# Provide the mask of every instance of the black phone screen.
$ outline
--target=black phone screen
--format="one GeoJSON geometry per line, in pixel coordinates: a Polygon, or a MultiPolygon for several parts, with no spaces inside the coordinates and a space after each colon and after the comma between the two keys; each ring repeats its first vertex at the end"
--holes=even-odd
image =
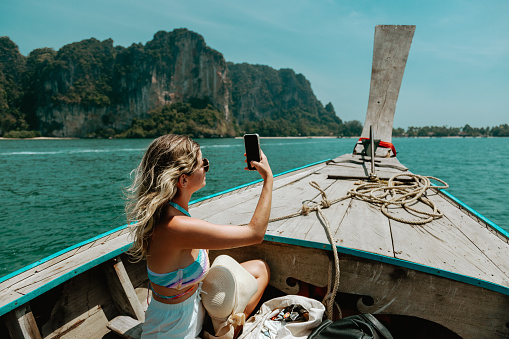
{"type": "Polygon", "coordinates": [[[259,162],[260,160],[260,151],[259,138],[258,134],[245,134],[244,137],[245,146],[247,162],[249,171],[250,170],[255,170],[255,168],[251,166],[250,162],[254,160],[255,161],[259,162]]]}

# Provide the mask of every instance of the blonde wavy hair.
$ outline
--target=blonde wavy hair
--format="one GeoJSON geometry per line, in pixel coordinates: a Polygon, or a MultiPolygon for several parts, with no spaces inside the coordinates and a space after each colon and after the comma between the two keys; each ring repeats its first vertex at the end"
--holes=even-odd
{"type": "Polygon", "coordinates": [[[126,194],[127,200],[125,208],[130,232],[133,239],[133,244],[129,251],[134,263],[146,259],[149,240],[159,219],[163,206],[174,198],[178,192],[177,185],[180,175],[192,172],[197,165],[200,149],[200,145],[187,136],[168,134],[155,139],[148,147],[138,167],[131,174],[131,178],[134,172],[134,179],[132,184],[126,188],[126,194]]]}

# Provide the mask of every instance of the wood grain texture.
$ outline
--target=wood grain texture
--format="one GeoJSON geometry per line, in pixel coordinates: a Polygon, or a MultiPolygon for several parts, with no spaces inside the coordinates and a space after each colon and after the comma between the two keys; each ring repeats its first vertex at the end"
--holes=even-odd
{"type": "Polygon", "coordinates": [[[101,307],[97,305],[97,306],[93,307],[88,311],[81,314],[45,337],[45,339],[53,339],[60,338],[65,335],[68,334],[81,325],[89,318],[94,318],[96,317],[100,319],[102,318],[102,315],[98,316],[99,317],[95,316],[95,313],[102,312],[101,307]]]}
{"type": "Polygon", "coordinates": [[[102,309],[99,309],[98,311],[91,314],[87,317],[81,322],[72,327],[66,332],[56,337],[60,339],[81,339],[100,338],[104,338],[110,331],[107,327],[108,319],[102,309]]]}
{"type": "Polygon", "coordinates": [[[225,250],[218,250],[210,251],[210,255],[211,263],[218,255],[225,254],[229,255],[240,262],[256,259],[263,259],[269,266],[271,271],[269,284],[288,294],[296,294],[299,290],[299,285],[291,286],[287,283],[288,278],[292,278],[309,283],[316,286],[327,286],[328,280],[328,276],[329,258],[326,252],[320,250],[268,242],[263,242],[262,244],[250,246],[249,248],[240,248],[225,250]]]}
{"type": "MultiPolygon", "coordinates": [[[[44,337],[66,333],[71,337],[75,330],[79,333],[89,331],[94,334],[95,331],[107,333],[108,331],[106,327],[108,320],[119,314],[114,304],[112,298],[109,292],[103,270],[99,266],[95,268],[85,272],[52,290],[47,297],[44,295],[33,300],[34,304],[45,305],[39,309],[37,314],[34,306],[34,315],[40,322],[41,332],[44,337]],[[94,318],[90,322],[88,318],[94,318]]],[[[90,338],[94,337],[90,334],[90,338]]]]}
{"type": "MultiPolygon", "coordinates": [[[[329,177],[342,177],[346,179],[350,176],[361,177],[362,175],[366,180],[371,171],[370,157],[363,158],[365,157],[358,155],[348,154],[334,159],[334,163],[331,163],[327,170],[329,177]]],[[[409,173],[407,168],[401,164],[399,162],[396,158],[376,158],[375,163],[375,170],[378,178],[386,180],[392,177],[393,175],[407,172],[409,173]]]]}
{"type": "Polygon", "coordinates": [[[427,196],[438,205],[445,215],[446,219],[463,234],[465,238],[469,239],[472,244],[479,249],[480,252],[498,268],[503,275],[499,277],[502,280],[495,281],[495,279],[489,281],[505,286],[509,286],[509,244],[506,240],[500,238],[497,233],[488,226],[474,219],[458,206],[454,205],[440,193],[432,193],[427,196]]]}
{"type": "Polygon", "coordinates": [[[127,254],[122,254],[121,256],[123,263],[128,275],[131,282],[135,290],[137,296],[145,312],[148,306],[147,297],[149,295],[148,282],[147,268],[146,259],[139,262],[131,262],[127,254]]]}
{"type": "Polygon", "coordinates": [[[7,327],[11,338],[16,339],[43,339],[40,333],[33,315],[29,304],[27,303],[9,312],[4,318],[7,327]]]}
{"type": "MultiPolygon", "coordinates": [[[[308,217],[302,218],[302,222],[298,219],[294,221],[296,224],[294,228],[288,235],[293,238],[298,238],[311,241],[325,243],[325,244],[329,243],[326,230],[325,230],[323,221],[317,212],[312,212],[308,217]]],[[[322,208],[322,212],[330,223],[331,235],[334,238],[336,232],[349,204],[351,199],[348,199],[341,202],[336,203],[327,208],[322,208]]],[[[347,192],[354,183],[351,181],[346,181],[338,182],[338,181],[328,179],[328,187],[324,190],[327,196],[327,200],[331,201],[335,199],[341,198],[346,196],[347,192]]],[[[322,197],[320,196],[314,200],[319,203],[322,197]]]]}
{"type": "Polygon", "coordinates": [[[128,316],[118,316],[109,322],[107,327],[124,338],[131,339],[140,339],[142,332],[142,323],[139,321],[128,316]]]}
{"type": "Polygon", "coordinates": [[[143,323],[145,320],[145,313],[142,305],[136,293],[120,257],[117,257],[103,264],[103,268],[107,279],[107,285],[113,300],[118,309],[121,314],[128,315],[137,319],[143,323]]]}
{"type": "Polygon", "coordinates": [[[357,305],[360,312],[364,313],[405,315],[429,320],[442,325],[466,339],[491,338],[509,338],[509,328],[506,324],[509,320],[509,296],[501,294],[464,283],[384,263],[376,262],[346,255],[341,255],[341,271],[340,292],[360,295],[357,305]],[[364,304],[361,296],[370,296],[375,302],[369,306],[364,304]]]}
{"type": "Polygon", "coordinates": [[[378,207],[360,200],[352,199],[341,222],[338,226],[335,236],[338,240],[337,245],[350,248],[357,249],[382,255],[392,257],[394,256],[391,231],[388,219],[380,211],[378,207]]]}
{"type": "MultiPolygon", "coordinates": [[[[15,301],[19,298],[23,296],[24,295],[18,292],[14,291],[13,291],[9,289],[5,289],[1,291],[0,296],[0,305],[5,305],[15,301]]],[[[18,306],[22,306],[20,305],[15,305],[18,306]]]]}
{"type": "Polygon", "coordinates": [[[88,250],[69,257],[61,261],[18,282],[11,286],[10,288],[23,294],[27,294],[36,289],[79,267],[101,256],[111,252],[113,250],[121,247],[128,243],[128,239],[127,234],[125,234],[93,247],[88,250]]]}
{"type": "MultiPolygon", "coordinates": [[[[380,25],[375,27],[372,68],[370,90],[367,113],[361,137],[369,138],[369,132],[370,126],[373,126],[374,138],[388,142],[392,142],[392,132],[395,109],[411,44],[415,30],[415,26],[400,26],[380,25]]],[[[388,149],[378,147],[376,154],[380,156],[386,156],[388,149]]],[[[359,146],[355,149],[360,148],[363,146],[359,146]]]]}
{"type": "MultiPolygon", "coordinates": [[[[394,245],[394,251],[397,258],[414,262],[452,272],[508,286],[504,281],[507,277],[479,248],[476,244],[472,243],[448,218],[441,218],[423,225],[410,225],[394,220],[390,220],[394,245]]],[[[389,209],[390,213],[406,218],[410,216],[400,208],[389,209]]],[[[418,209],[426,210],[427,206],[421,203],[416,205],[418,209]]]]}
{"type": "MultiPolygon", "coordinates": [[[[190,205],[190,212],[193,217],[199,218],[217,224],[229,224],[231,225],[249,223],[257,203],[262,187],[260,183],[244,188],[235,194],[229,193],[224,196],[213,198],[202,203],[198,206],[190,205]]],[[[274,194],[279,190],[285,188],[293,183],[306,178],[314,172],[318,171],[327,166],[324,164],[318,164],[308,168],[302,169],[298,171],[289,173],[275,178],[273,189],[274,194]]]]}

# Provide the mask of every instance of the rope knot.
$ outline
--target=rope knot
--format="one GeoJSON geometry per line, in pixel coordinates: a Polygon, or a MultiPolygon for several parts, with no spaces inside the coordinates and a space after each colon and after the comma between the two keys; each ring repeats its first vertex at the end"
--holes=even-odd
{"type": "Polygon", "coordinates": [[[301,211],[301,214],[306,216],[307,215],[311,212],[311,208],[306,204],[303,204],[301,211]]]}
{"type": "Polygon", "coordinates": [[[327,199],[322,199],[321,204],[321,205],[323,208],[327,208],[331,206],[331,202],[327,199]]]}

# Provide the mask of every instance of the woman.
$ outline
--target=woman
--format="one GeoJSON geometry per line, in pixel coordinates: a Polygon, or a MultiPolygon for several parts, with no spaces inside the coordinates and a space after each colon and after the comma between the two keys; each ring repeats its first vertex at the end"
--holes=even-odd
{"type": "MultiPolygon", "coordinates": [[[[199,145],[188,137],[170,134],[155,139],[149,146],[140,164],[136,170],[134,182],[129,188],[131,199],[126,208],[132,234],[134,239],[130,254],[138,261],[146,258],[149,278],[152,291],[152,299],[147,311],[143,331],[143,338],[195,338],[200,334],[203,322],[204,310],[200,300],[200,284],[209,268],[208,249],[224,249],[261,243],[267,227],[271,206],[273,179],[272,171],[263,152],[260,161],[251,163],[261,175],[264,181],[260,197],[249,226],[217,225],[190,216],[188,210],[189,202],[193,193],[205,186],[209,162],[202,157],[199,145]]],[[[269,282],[269,269],[265,262],[257,259],[240,264],[255,277],[258,285],[258,291],[250,300],[245,310],[246,318],[252,313],[269,282]]]]}

